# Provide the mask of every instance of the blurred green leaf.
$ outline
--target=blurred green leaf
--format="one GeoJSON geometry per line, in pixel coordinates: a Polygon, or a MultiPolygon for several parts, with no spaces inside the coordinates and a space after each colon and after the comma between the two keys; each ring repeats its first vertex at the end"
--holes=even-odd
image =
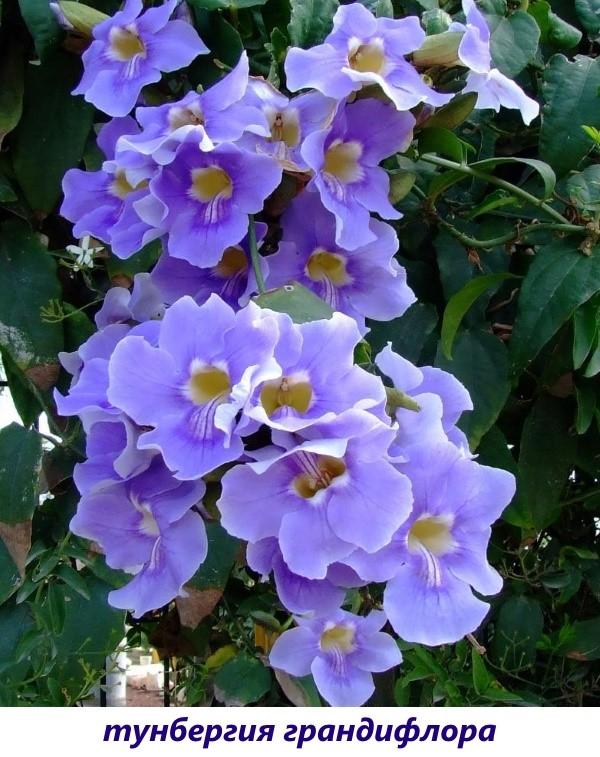
{"type": "Polygon", "coordinates": [[[244,706],[255,702],[262,698],[269,690],[271,685],[271,675],[269,670],[257,659],[242,653],[222,666],[216,673],[214,681],[216,698],[228,706],[244,706]]]}
{"type": "Polygon", "coordinates": [[[290,0],[291,6],[291,16],[287,31],[292,45],[303,48],[311,47],[322,42],[332,29],[332,18],[339,5],[338,0],[290,0]]]}

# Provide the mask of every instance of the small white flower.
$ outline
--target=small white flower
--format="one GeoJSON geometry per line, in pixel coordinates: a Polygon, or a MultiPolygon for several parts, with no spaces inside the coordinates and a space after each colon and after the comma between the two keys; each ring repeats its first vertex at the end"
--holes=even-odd
{"type": "Polygon", "coordinates": [[[93,269],[93,256],[105,248],[101,246],[96,246],[90,247],[90,243],[91,239],[89,235],[85,235],[80,241],[80,245],[69,245],[66,247],[66,251],[72,254],[76,259],[72,270],[93,269]]]}

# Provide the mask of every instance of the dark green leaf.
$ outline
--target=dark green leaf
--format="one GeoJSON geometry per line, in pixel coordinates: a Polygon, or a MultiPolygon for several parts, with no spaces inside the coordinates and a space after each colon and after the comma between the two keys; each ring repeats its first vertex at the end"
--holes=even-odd
{"type": "Polygon", "coordinates": [[[592,38],[596,37],[600,32],[600,0],[575,0],[575,8],[578,16],[584,28],[592,38]]]}
{"type": "Polygon", "coordinates": [[[254,300],[260,307],[288,314],[295,323],[303,323],[323,319],[331,318],[333,311],[330,306],[311,291],[297,282],[264,293],[256,296],[254,300]]]}
{"type": "Polygon", "coordinates": [[[288,32],[291,43],[295,46],[305,48],[321,43],[331,30],[332,26],[332,19],[339,5],[338,0],[291,0],[291,15],[288,32]]]}
{"type": "Polygon", "coordinates": [[[454,129],[463,123],[473,111],[477,98],[476,93],[458,94],[446,105],[436,111],[424,124],[428,127],[442,127],[448,129],[454,129]]]}
{"type": "Polygon", "coordinates": [[[297,707],[321,707],[321,702],[317,688],[311,675],[302,677],[294,677],[281,670],[275,670],[274,672],[277,681],[281,687],[283,692],[293,705],[297,707]]]}
{"type": "Polygon", "coordinates": [[[240,542],[225,531],[218,522],[207,523],[208,547],[208,553],[207,558],[189,582],[192,587],[199,590],[214,589],[223,589],[226,584],[238,550],[240,542]]]}
{"type": "Polygon", "coordinates": [[[595,345],[600,325],[599,320],[599,316],[600,312],[598,298],[594,296],[575,311],[573,318],[573,329],[574,333],[573,352],[573,366],[576,370],[581,367],[595,345]]]}
{"type": "Polygon", "coordinates": [[[11,398],[20,417],[23,423],[26,427],[30,427],[38,418],[42,409],[37,399],[31,390],[31,387],[23,372],[18,368],[12,360],[7,350],[0,350],[2,361],[11,398]]]}
{"type": "Polygon", "coordinates": [[[61,183],[66,170],[77,165],[83,154],[87,138],[92,125],[94,109],[80,97],[74,97],[71,93],[81,75],[80,65],[74,57],[58,50],[42,66],[29,66],[27,71],[23,115],[15,134],[13,165],[16,177],[31,208],[41,215],[48,214],[56,205],[61,194],[61,183]]]}
{"type": "Polygon", "coordinates": [[[485,694],[492,683],[495,679],[486,668],[484,660],[480,653],[474,648],[472,648],[471,656],[473,684],[477,694],[481,695],[485,694]]]}
{"type": "Polygon", "coordinates": [[[268,669],[257,659],[242,653],[221,667],[214,678],[215,694],[218,700],[229,706],[244,706],[257,701],[269,691],[271,684],[271,675],[268,669]]]}
{"type": "MultiPolygon", "coordinates": [[[[6,135],[16,127],[21,117],[23,96],[23,83],[25,63],[25,57],[23,48],[20,42],[7,43],[0,61],[0,148],[6,135]]],[[[6,198],[6,188],[0,198],[3,202],[16,200],[14,193],[12,197],[6,198]]],[[[8,188],[12,192],[9,184],[8,188]]]]}
{"type": "Polygon", "coordinates": [[[72,589],[87,600],[91,599],[86,580],[81,576],[81,574],[66,564],[62,563],[57,569],[56,574],[63,581],[72,589]]]}
{"type": "Polygon", "coordinates": [[[490,172],[499,165],[517,164],[521,164],[535,170],[542,180],[544,186],[543,199],[548,199],[553,194],[556,183],[556,175],[550,166],[546,163],[537,159],[514,157],[496,157],[478,161],[470,164],[471,167],[481,171],[490,172]]]}
{"type": "Polygon", "coordinates": [[[61,324],[43,323],[40,317],[40,310],[49,300],[60,297],[60,287],[56,277],[56,266],[54,260],[26,224],[18,220],[4,223],[0,233],[0,281],[10,282],[10,286],[3,287],[0,296],[0,347],[7,351],[15,364],[23,371],[40,366],[57,365],[57,354],[63,347],[61,324]]]}
{"type": "Polygon", "coordinates": [[[596,247],[589,256],[583,255],[576,247],[576,241],[567,238],[539,248],[526,276],[519,296],[518,309],[510,344],[514,375],[517,376],[576,310],[600,289],[600,247],[596,247]]]}
{"type": "Polygon", "coordinates": [[[360,0],[361,4],[368,8],[376,17],[385,17],[394,18],[394,10],[392,0],[360,0]]]}
{"type": "Polygon", "coordinates": [[[534,19],[525,12],[519,10],[506,17],[501,19],[492,31],[490,44],[492,57],[495,66],[508,77],[513,78],[522,71],[535,55],[540,37],[540,30],[534,19]]]}
{"type": "Polygon", "coordinates": [[[575,388],[575,393],[577,405],[577,413],[575,427],[578,434],[584,434],[589,428],[594,418],[597,404],[597,398],[596,391],[592,384],[588,383],[578,383],[575,388]]]}
{"type": "Polygon", "coordinates": [[[467,152],[473,149],[470,145],[459,138],[452,131],[443,127],[426,125],[428,126],[419,133],[418,141],[419,151],[421,155],[428,153],[436,153],[447,157],[459,163],[463,163],[466,159],[467,152]]]}
{"type": "Polygon", "coordinates": [[[17,566],[4,543],[0,538],[0,605],[17,590],[21,583],[21,578],[17,566]]]}
{"type": "Polygon", "coordinates": [[[494,628],[494,634],[490,652],[496,664],[504,670],[512,671],[531,666],[535,660],[536,652],[536,645],[541,636],[543,628],[543,615],[538,602],[522,595],[510,598],[502,604],[495,619],[494,628]]]}
{"type": "Polygon", "coordinates": [[[572,412],[568,402],[543,394],[537,401],[527,418],[523,429],[519,459],[517,498],[503,516],[510,522],[540,531],[554,521],[560,511],[559,501],[573,463],[576,451],[576,439],[569,432],[572,421],[572,412]]]}
{"type": "Polygon", "coordinates": [[[414,303],[401,317],[385,323],[368,321],[371,332],[368,337],[374,355],[386,346],[387,342],[391,342],[393,349],[407,359],[418,363],[426,342],[433,333],[438,321],[438,315],[433,305],[422,303],[414,303]]]}
{"type": "Polygon", "coordinates": [[[595,164],[587,167],[581,173],[570,176],[567,182],[567,191],[571,201],[584,210],[588,210],[595,211],[600,210],[600,165],[595,164]]]}
{"type": "Polygon", "coordinates": [[[0,522],[11,524],[30,520],[37,504],[38,480],[41,464],[41,437],[35,431],[27,430],[15,423],[0,429],[0,522]]]}
{"type": "Polygon", "coordinates": [[[50,582],[47,589],[46,604],[51,624],[51,630],[56,635],[60,635],[63,629],[65,620],[65,597],[59,585],[54,582],[50,582]]]}
{"type": "Polygon", "coordinates": [[[576,168],[581,159],[590,151],[593,142],[580,126],[587,124],[595,124],[600,106],[599,90],[600,86],[600,60],[578,55],[572,62],[560,54],[553,57],[545,71],[542,92],[544,101],[542,125],[540,133],[540,156],[552,166],[558,175],[562,175],[570,169],[576,168]]]}
{"type": "Polygon", "coordinates": [[[565,49],[571,49],[579,43],[582,37],[582,32],[578,29],[562,19],[552,11],[549,3],[544,0],[537,0],[534,3],[529,5],[528,13],[534,17],[540,28],[541,34],[541,42],[552,46],[560,50],[565,49]]]}
{"type": "Polygon", "coordinates": [[[508,396],[510,389],[508,378],[508,362],[506,350],[502,342],[490,333],[482,331],[464,331],[457,337],[452,360],[448,360],[439,349],[436,361],[436,366],[452,373],[469,389],[474,406],[474,411],[464,414],[459,425],[466,433],[472,450],[476,449],[482,437],[495,422],[508,396]]]}
{"type": "Polygon", "coordinates": [[[40,59],[45,60],[49,53],[57,47],[62,35],[61,29],[49,4],[46,0],[19,0],[19,6],[24,20],[34,41],[36,51],[40,59]]]}
{"type": "Polygon", "coordinates": [[[588,661],[600,659],[600,616],[587,620],[576,622],[570,630],[568,640],[561,645],[559,649],[560,653],[568,657],[581,661],[588,661]]]}
{"type": "Polygon", "coordinates": [[[489,289],[497,287],[500,283],[509,278],[516,278],[512,273],[495,273],[477,277],[468,282],[461,290],[451,297],[444,312],[441,333],[441,347],[445,357],[451,359],[452,346],[459,327],[465,315],[479,296],[489,289]]]}

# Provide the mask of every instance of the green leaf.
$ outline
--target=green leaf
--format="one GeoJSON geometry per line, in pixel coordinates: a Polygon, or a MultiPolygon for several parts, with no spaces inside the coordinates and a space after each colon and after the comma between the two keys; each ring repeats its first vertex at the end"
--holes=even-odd
{"type": "Polygon", "coordinates": [[[0,430],[0,522],[12,524],[30,520],[38,503],[38,479],[41,466],[41,457],[42,453],[41,438],[37,432],[25,429],[16,423],[12,423],[0,430]]]}
{"type": "Polygon", "coordinates": [[[600,617],[573,623],[568,638],[559,648],[559,653],[576,660],[583,661],[590,661],[600,659],[600,617]]]}
{"type": "Polygon", "coordinates": [[[368,8],[376,17],[385,17],[394,18],[394,10],[392,0],[359,0],[361,4],[368,8]]]}
{"type": "Polygon", "coordinates": [[[42,410],[38,400],[32,392],[31,387],[23,372],[18,368],[12,360],[7,350],[0,350],[5,374],[12,401],[22,421],[24,426],[28,427],[32,426],[39,416],[42,410]]]}
{"type": "Polygon", "coordinates": [[[459,424],[468,437],[471,449],[475,450],[483,436],[495,422],[506,401],[510,391],[510,384],[508,380],[508,360],[506,350],[502,342],[490,333],[482,331],[463,331],[456,340],[452,361],[448,360],[439,349],[435,362],[436,366],[453,374],[465,385],[471,396],[474,406],[473,411],[464,414],[459,424]]]}
{"type": "Polygon", "coordinates": [[[32,629],[33,623],[29,607],[25,605],[16,606],[11,603],[0,607],[0,670],[2,675],[3,687],[13,683],[18,683],[26,677],[28,668],[27,662],[17,664],[16,659],[17,645],[32,629]]]}
{"type": "Polygon", "coordinates": [[[492,31],[490,45],[492,59],[496,67],[507,76],[512,78],[519,74],[533,58],[536,53],[540,37],[540,30],[536,22],[528,13],[521,11],[516,11],[509,16],[501,19],[492,31]]]}
{"type": "Polygon", "coordinates": [[[578,434],[585,434],[591,425],[594,418],[597,405],[597,396],[595,388],[589,383],[584,383],[580,382],[575,387],[575,394],[577,405],[577,413],[575,427],[578,434]]]}
{"type": "Polygon", "coordinates": [[[600,247],[596,246],[588,257],[575,248],[576,242],[568,238],[539,248],[526,276],[520,293],[516,318],[510,344],[514,377],[518,376],[529,361],[533,360],[542,348],[570,318],[578,307],[600,290],[600,247]]]}
{"type": "Polygon", "coordinates": [[[211,522],[206,525],[208,540],[208,553],[206,559],[188,583],[194,588],[199,590],[214,589],[223,589],[226,584],[237,553],[240,545],[239,541],[227,533],[218,522],[211,522]]]}
{"type": "Polygon", "coordinates": [[[576,310],[573,316],[573,330],[574,334],[573,349],[573,367],[578,370],[583,364],[596,343],[600,325],[600,304],[598,297],[594,296],[576,310]]]}
{"type": "Polygon", "coordinates": [[[241,9],[265,5],[268,0],[188,0],[189,4],[198,8],[208,10],[208,11],[232,8],[235,9],[241,9]]]}
{"type": "Polygon", "coordinates": [[[593,38],[600,34],[600,0],[575,0],[575,8],[582,25],[589,35],[593,38]]]}
{"type": "MultiPolygon", "coordinates": [[[[0,203],[7,203],[14,202],[18,200],[17,196],[13,188],[8,179],[4,176],[0,175],[0,203]]],[[[0,126],[0,144],[1,142],[1,128],[0,126]]],[[[0,114],[0,121],[2,120],[2,116],[0,114]]],[[[0,92],[0,100],[2,96],[0,92]]],[[[0,108],[2,107],[0,104],[0,108]]]]}
{"type": "Polygon", "coordinates": [[[390,202],[395,205],[407,196],[411,190],[416,180],[416,172],[400,169],[392,169],[387,172],[390,180],[389,197],[390,202]]]}
{"type": "Polygon", "coordinates": [[[600,165],[596,164],[587,167],[580,173],[570,176],[567,181],[567,192],[571,201],[584,210],[595,211],[600,210],[600,165]]]}
{"type": "Polygon", "coordinates": [[[528,13],[534,17],[541,31],[541,42],[552,46],[558,49],[570,49],[578,44],[582,37],[582,32],[578,29],[565,21],[552,11],[549,3],[544,0],[538,0],[528,6],[528,13]]]}
{"type": "Polygon", "coordinates": [[[438,317],[435,307],[430,304],[416,302],[399,318],[384,323],[382,322],[368,321],[371,331],[368,337],[374,355],[386,346],[387,342],[391,342],[393,349],[411,362],[418,363],[426,343],[434,331],[438,321],[438,317]]]}
{"type": "Polygon", "coordinates": [[[36,51],[42,62],[57,47],[62,36],[62,32],[55,16],[47,0],[19,0],[20,11],[34,41],[36,51]]]}
{"type": "Polygon", "coordinates": [[[216,698],[228,706],[244,706],[260,700],[269,690],[271,686],[271,675],[269,670],[257,659],[242,653],[222,666],[215,675],[214,681],[216,698]]]}
{"type": "Polygon", "coordinates": [[[536,645],[542,634],[543,628],[543,618],[542,611],[538,602],[522,595],[510,598],[502,604],[494,621],[494,635],[490,649],[490,653],[496,665],[500,666],[503,670],[514,671],[530,666],[534,663],[536,654],[536,645]]]}
{"type": "Polygon", "coordinates": [[[329,319],[334,314],[330,306],[311,291],[297,282],[257,295],[254,300],[260,307],[288,314],[295,323],[303,323],[323,319],[329,319]]]}
{"type": "Polygon", "coordinates": [[[589,151],[593,143],[589,136],[580,128],[583,124],[596,124],[600,105],[599,89],[600,85],[600,59],[579,55],[571,62],[565,56],[558,54],[551,59],[544,73],[542,92],[544,102],[542,124],[540,132],[540,157],[551,165],[559,176],[574,168],[589,151]]]}
{"type": "MultiPolygon", "coordinates": [[[[0,148],[6,135],[16,127],[21,117],[23,99],[25,60],[23,46],[17,41],[6,43],[4,52],[0,60],[0,148]]],[[[13,192],[13,197],[7,200],[3,195],[0,199],[4,202],[17,199],[13,192]]]]}
{"type": "Polygon", "coordinates": [[[427,123],[427,128],[423,129],[419,134],[418,139],[418,148],[421,155],[428,153],[436,153],[447,157],[457,162],[462,163],[466,160],[467,151],[473,151],[472,146],[459,138],[453,132],[446,128],[438,126],[430,126],[427,123]]]}
{"type": "Polygon", "coordinates": [[[0,604],[4,603],[19,587],[22,583],[19,571],[12,557],[2,539],[0,539],[0,604]]]}
{"type": "Polygon", "coordinates": [[[56,275],[56,263],[26,224],[20,221],[9,221],[4,223],[0,233],[0,281],[10,282],[10,286],[3,287],[0,296],[0,346],[9,353],[15,365],[23,371],[41,366],[57,364],[57,354],[63,347],[62,325],[41,322],[40,310],[49,300],[59,298],[61,291],[56,275]]]}
{"type": "Polygon", "coordinates": [[[86,600],[90,600],[90,593],[85,580],[80,573],[75,570],[68,565],[63,563],[57,568],[56,575],[72,589],[86,600]]]}
{"type": "Polygon", "coordinates": [[[473,111],[477,98],[477,93],[468,93],[466,94],[458,94],[446,105],[437,110],[425,123],[425,127],[441,127],[447,129],[455,129],[463,123],[473,111]]]}
{"type": "Polygon", "coordinates": [[[560,513],[560,498],[571,471],[576,452],[576,438],[569,433],[572,420],[572,411],[568,402],[543,394],[536,402],[532,410],[527,417],[522,432],[517,481],[517,498],[505,513],[503,517],[511,523],[540,531],[552,523],[560,513]]]}
{"type": "Polygon", "coordinates": [[[517,278],[511,273],[494,273],[474,278],[468,282],[461,290],[451,297],[445,309],[443,319],[441,331],[441,347],[445,357],[451,359],[452,346],[459,327],[464,317],[477,298],[490,288],[494,288],[503,281],[510,278],[517,278]]]}
{"type": "Polygon", "coordinates": [[[473,647],[471,651],[472,675],[474,688],[477,694],[481,695],[485,694],[488,689],[495,679],[486,668],[484,660],[480,653],[473,647]]]}
{"type": "Polygon", "coordinates": [[[65,619],[65,598],[61,589],[58,584],[51,581],[48,585],[46,597],[46,606],[48,611],[52,632],[56,635],[60,635],[63,630],[65,619]]]}
{"type": "Polygon", "coordinates": [[[106,598],[111,587],[91,575],[87,580],[90,599],[86,599],[71,588],[63,585],[58,588],[62,595],[65,612],[64,624],[62,634],[55,639],[57,654],[53,675],[59,679],[70,696],[74,696],[80,692],[90,669],[98,681],[103,672],[105,657],[116,649],[125,632],[124,622],[125,613],[110,606],[106,598]]]}
{"type": "Polygon", "coordinates": [[[94,108],[80,97],[70,95],[81,75],[80,65],[75,58],[61,51],[57,51],[40,66],[29,66],[27,70],[23,114],[15,135],[13,165],[16,178],[31,208],[38,214],[45,215],[53,210],[61,196],[61,182],[66,171],[77,165],[83,154],[87,138],[92,125],[94,108]]]}
{"type": "Polygon", "coordinates": [[[332,19],[339,5],[338,0],[291,0],[291,16],[288,28],[288,34],[292,45],[303,48],[308,48],[322,42],[332,29],[332,19]]]}
{"type": "Polygon", "coordinates": [[[589,378],[597,375],[600,371],[600,334],[597,338],[596,346],[590,357],[589,361],[584,371],[584,376],[589,378]]]}
{"type": "Polygon", "coordinates": [[[556,183],[556,175],[550,166],[543,161],[529,158],[505,157],[494,157],[487,159],[478,161],[470,164],[470,167],[482,171],[490,171],[500,165],[513,164],[515,163],[524,165],[535,170],[542,180],[544,187],[542,199],[547,199],[551,197],[554,191],[556,183]]]}

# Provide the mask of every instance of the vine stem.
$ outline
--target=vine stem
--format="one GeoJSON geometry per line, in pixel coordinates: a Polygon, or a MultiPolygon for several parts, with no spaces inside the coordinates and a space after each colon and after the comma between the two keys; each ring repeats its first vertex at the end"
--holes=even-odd
{"type": "Polygon", "coordinates": [[[442,218],[437,216],[437,222],[452,235],[466,246],[472,248],[481,248],[486,249],[501,245],[535,232],[547,230],[560,231],[571,233],[586,233],[586,227],[563,223],[537,223],[524,226],[499,237],[484,240],[480,240],[469,236],[460,231],[442,218]]]}
{"type": "Polygon", "coordinates": [[[555,220],[562,224],[569,225],[567,219],[544,201],[519,187],[509,182],[482,171],[475,169],[468,165],[449,160],[430,153],[428,153],[420,156],[423,161],[438,166],[448,168],[485,181],[489,183],[504,189],[519,197],[530,204],[538,207],[555,220]]]}
{"type": "Polygon", "coordinates": [[[259,293],[261,294],[265,292],[265,284],[263,274],[260,265],[260,256],[258,251],[256,233],[255,223],[253,215],[249,215],[248,234],[249,246],[252,265],[256,280],[259,293]]]}

